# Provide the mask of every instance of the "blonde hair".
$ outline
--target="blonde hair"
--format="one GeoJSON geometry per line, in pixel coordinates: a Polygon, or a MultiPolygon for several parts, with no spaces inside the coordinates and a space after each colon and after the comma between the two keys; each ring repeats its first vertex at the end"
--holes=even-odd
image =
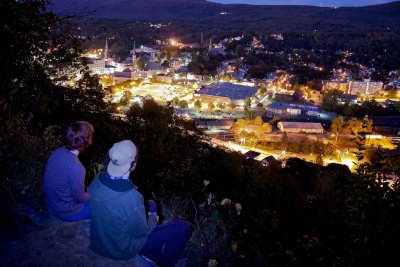
{"type": "Polygon", "coordinates": [[[80,151],[84,151],[86,147],[92,144],[92,139],[94,131],[94,129],[92,125],[88,122],[84,121],[75,121],[70,124],[67,130],[67,132],[65,138],[65,145],[69,150],[73,150],[76,149],[80,151]]]}

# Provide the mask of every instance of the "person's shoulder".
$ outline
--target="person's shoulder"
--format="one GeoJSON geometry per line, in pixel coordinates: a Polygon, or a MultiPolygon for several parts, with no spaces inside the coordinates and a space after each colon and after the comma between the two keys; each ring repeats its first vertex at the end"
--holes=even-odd
{"type": "Polygon", "coordinates": [[[133,189],[129,190],[129,194],[134,198],[137,204],[143,204],[144,198],[142,194],[137,190],[135,188],[131,188],[133,189]]]}
{"type": "Polygon", "coordinates": [[[60,147],[56,149],[55,149],[50,155],[48,159],[49,162],[60,162],[60,163],[65,161],[65,160],[69,158],[69,154],[67,153],[73,154],[69,152],[69,150],[64,147],[60,147]]]}
{"type": "Polygon", "coordinates": [[[60,152],[58,153],[63,152],[61,153],[71,152],[64,146],[60,146],[62,147],[58,147],[54,152],[60,152]]]}
{"type": "Polygon", "coordinates": [[[58,156],[65,155],[63,156],[68,155],[70,154],[73,155],[66,147],[62,146],[63,147],[60,147],[54,150],[52,154],[50,155],[53,156],[58,156]]]}

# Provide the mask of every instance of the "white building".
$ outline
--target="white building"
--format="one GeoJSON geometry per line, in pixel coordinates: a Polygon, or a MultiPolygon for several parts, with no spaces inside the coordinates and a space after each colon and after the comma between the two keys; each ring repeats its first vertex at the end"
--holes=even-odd
{"type": "Polygon", "coordinates": [[[352,81],[348,82],[348,93],[355,95],[356,93],[363,94],[371,95],[377,92],[380,92],[383,88],[383,83],[381,82],[374,82],[369,80],[365,80],[363,81],[352,81]]]}
{"type": "Polygon", "coordinates": [[[324,130],[321,124],[322,123],[306,122],[279,122],[277,126],[281,130],[279,131],[290,133],[315,133],[319,134],[324,132],[324,130]]]}

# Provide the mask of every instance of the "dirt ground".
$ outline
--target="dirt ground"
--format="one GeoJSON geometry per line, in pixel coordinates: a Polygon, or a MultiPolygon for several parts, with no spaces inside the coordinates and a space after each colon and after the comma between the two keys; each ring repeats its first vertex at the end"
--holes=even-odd
{"type": "Polygon", "coordinates": [[[89,248],[89,230],[88,226],[89,220],[85,221],[70,223],[61,222],[55,219],[50,218],[47,224],[41,227],[33,227],[26,229],[24,234],[15,239],[5,239],[0,241],[0,246],[1,256],[0,266],[50,266],[54,267],[73,266],[87,266],[106,267],[110,266],[123,267],[127,267],[144,266],[132,261],[116,261],[102,257],[93,252],[89,248]]]}

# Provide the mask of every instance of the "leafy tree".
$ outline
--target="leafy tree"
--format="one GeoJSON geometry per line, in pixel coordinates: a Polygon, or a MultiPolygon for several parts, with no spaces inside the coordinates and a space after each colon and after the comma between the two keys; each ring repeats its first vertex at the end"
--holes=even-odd
{"type": "Polygon", "coordinates": [[[307,84],[308,87],[315,91],[319,91],[318,92],[322,91],[323,85],[321,80],[310,80],[312,81],[308,81],[307,84]]]}
{"type": "Polygon", "coordinates": [[[224,82],[229,82],[231,80],[231,76],[229,75],[224,75],[223,74],[222,79],[224,82]]]}
{"type": "Polygon", "coordinates": [[[248,108],[251,106],[251,101],[250,97],[246,97],[244,101],[244,106],[248,108]]]}
{"type": "Polygon", "coordinates": [[[316,156],[316,164],[323,165],[323,159],[322,154],[317,153],[316,156]]]}
{"type": "Polygon", "coordinates": [[[197,111],[201,110],[202,106],[202,104],[200,100],[198,99],[197,99],[194,104],[194,106],[197,111]]]}
{"type": "Polygon", "coordinates": [[[174,97],[171,101],[172,106],[175,107],[179,105],[179,98],[178,97],[174,97]]]}
{"type": "Polygon", "coordinates": [[[254,123],[256,126],[261,126],[263,124],[263,120],[262,120],[261,116],[256,116],[254,123]]]}
{"type": "Polygon", "coordinates": [[[261,86],[258,91],[258,93],[262,95],[266,93],[267,91],[266,87],[265,86],[261,86]]]}
{"type": "Polygon", "coordinates": [[[323,109],[327,111],[336,111],[339,100],[339,99],[343,93],[343,92],[340,91],[335,89],[333,90],[331,90],[324,93],[321,106],[322,108],[323,109]]]}
{"type": "Polygon", "coordinates": [[[364,117],[362,121],[362,126],[363,132],[370,133],[373,131],[373,120],[368,118],[369,117],[364,117]]]}
{"type": "Polygon", "coordinates": [[[341,132],[343,131],[345,123],[344,118],[341,116],[338,117],[333,119],[332,119],[330,128],[332,133],[336,134],[335,135],[335,141],[337,142],[338,137],[341,132]]]}
{"type": "Polygon", "coordinates": [[[195,74],[200,75],[214,75],[217,73],[217,69],[222,59],[218,58],[218,57],[206,54],[203,50],[193,54],[192,59],[192,60],[188,65],[188,69],[195,74]]]}
{"type": "Polygon", "coordinates": [[[186,100],[181,100],[180,102],[179,100],[179,105],[177,105],[181,108],[188,108],[188,104],[186,100]]]}
{"type": "Polygon", "coordinates": [[[0,85],[2,89],[0,95],[1,124],[15,115],[37,114],[34,118],[36,122],[40,117],[53,112],[57,105],[62,99],[63,89],[54,83],[60,84],[70,78],[72,73],[80,64],[79,55],[80,51],[80,44],[76,36],[69,32],[70,28],[68,22],[57,18],[53,13],[46,11],[48,0],[28,1],[0,1],[0,14],[3,21],[3,25],[0,30],[0,35],[2,39],[2,47],[0,51],[0,62],[2,62],[2,70],[0,74],[0,85]]]}
{"type": "Polygon", "coordinates": [[[143,58],[139,57],[136,61],[136,65],[137,69],[142,70],[145,68],[146,64],[145,60],[143,58]]]}
{"type": "Polygon", "coordinates": [[[164,62],[160,65],[163,67],[169,68],[168,67],[170,66],[170,62],[168,60],[164,60],[166,61],[162,61],[164,62]]]}
{"type": "Polygon", "coordinates": [[[217,105],[218,108],[222,110],[223,109],[225,109],[225,103],[221,102],[218,102],[217,105]]]}
{"type": "Polygon", "coordinates": [[[267,71],[265,67],[261,65],[254,65],[256,66],[251,66],[247,72],[246,77],[248,78],[252,78],[261,79],[265,77],[267,71]]]}
{"type": "Polygon", "coordinates": [[[245,51],[242,45],[237,45],[235,49],[235,54],[236,58],[240,58],[244,56],[245,55],[245,51]]]}
{"type": "Polygon", "coordinates": [[[287,132],[283,132],[281,137],[280,146],[281,149],[286,150],[287,147],[289,142],[289,138],[287,132]]]}
{"type": "Polygon", "coordinates": [[[242,128],[246,125],[246,121],[243,119],[238,119],[235,125],[237,125],[237,127],[242,128]]]}
{"type": "Polygon", "coordinates": [[[362,122],[358,120],[354,117],[350,118],[346,125],[346,128],[350,130],[354,135],[358,135],[359,132],[362,131],[362,122]]]}
{"type": "MultiPolygon", "coordinates": [[[[99,137],[102,129],[109,128],[111,106],[104,102],[104,91],[97,76],[92,76],[84,65],[85,61],[79,57],[81,53],[81,44],[77,36],[71,33],[71,25],[68,18],[60,19],[46,9],[50,1],[32,0],[25,1],[0,1],[0,14],[4,22],[0,28],[0,34],[2,38],[2,49],[0,49],[0,60],[4,69],[0,73],[0,125],[0,140],[0,167],[3,177],[14,177],[15,179],[2,179],[0,186],[0,202],[4,204],[6,199],[14,199],[10,202],[0,207],[1,218],[8,205],[13,206],[8,212],[7,219],[21,212],[20,207],[21,203],[26,201],[29,205],[38,205],[42,197],[42,180],[43,168],[47,157],[60,143],[63,128],[73,120],[88,120],[93,124],[99,137]],[[81,73],[81,78],[77,80],[76,73],[81,73]]],[[[107,139],[118,134],[112,130],[107,135],[107,139]]],[[[82,162],[86,165],[87,161],[83,157],[82,162]]],[[[97,141],[102,144],[106,138],[97,141]]],[[[91,147],[86,153],[90,154],[91,147]]]]}
{"type": "Polygon", "coordinates": [[[244,114],[246,118],[253,119],[255,115],[255,112],[249,109],[249,107],[245,106],[244,107],[244,114]]]}
{"type": "Polygon", "coordinates": [[[130,99],[132,99],[132,95],[131,91],[124,91],[123,94],[122,98],[121,96],[120,104],[125,106],[130,104],[129,103],[130,99]]]}
{"type": "Polygon", "coordinates": [[[91,116],[107,118],[111,112],[111,108],[110,104],[104,101],[104,92],[97,76],[92,76],[89,72],[85,72],[80,80],[76,84],[75,88],[66,90],[64,99],[66,107],[69,107],[71,113],[76,117],[81,116],[84,114],[88,114],[91,116]]]}
{"type": "Polygon", "coordinates": [[[272,131],[272,126],[268,123],[263,123],[262,126],[262,130],[266,133],[271,133],[272,131]]]}

